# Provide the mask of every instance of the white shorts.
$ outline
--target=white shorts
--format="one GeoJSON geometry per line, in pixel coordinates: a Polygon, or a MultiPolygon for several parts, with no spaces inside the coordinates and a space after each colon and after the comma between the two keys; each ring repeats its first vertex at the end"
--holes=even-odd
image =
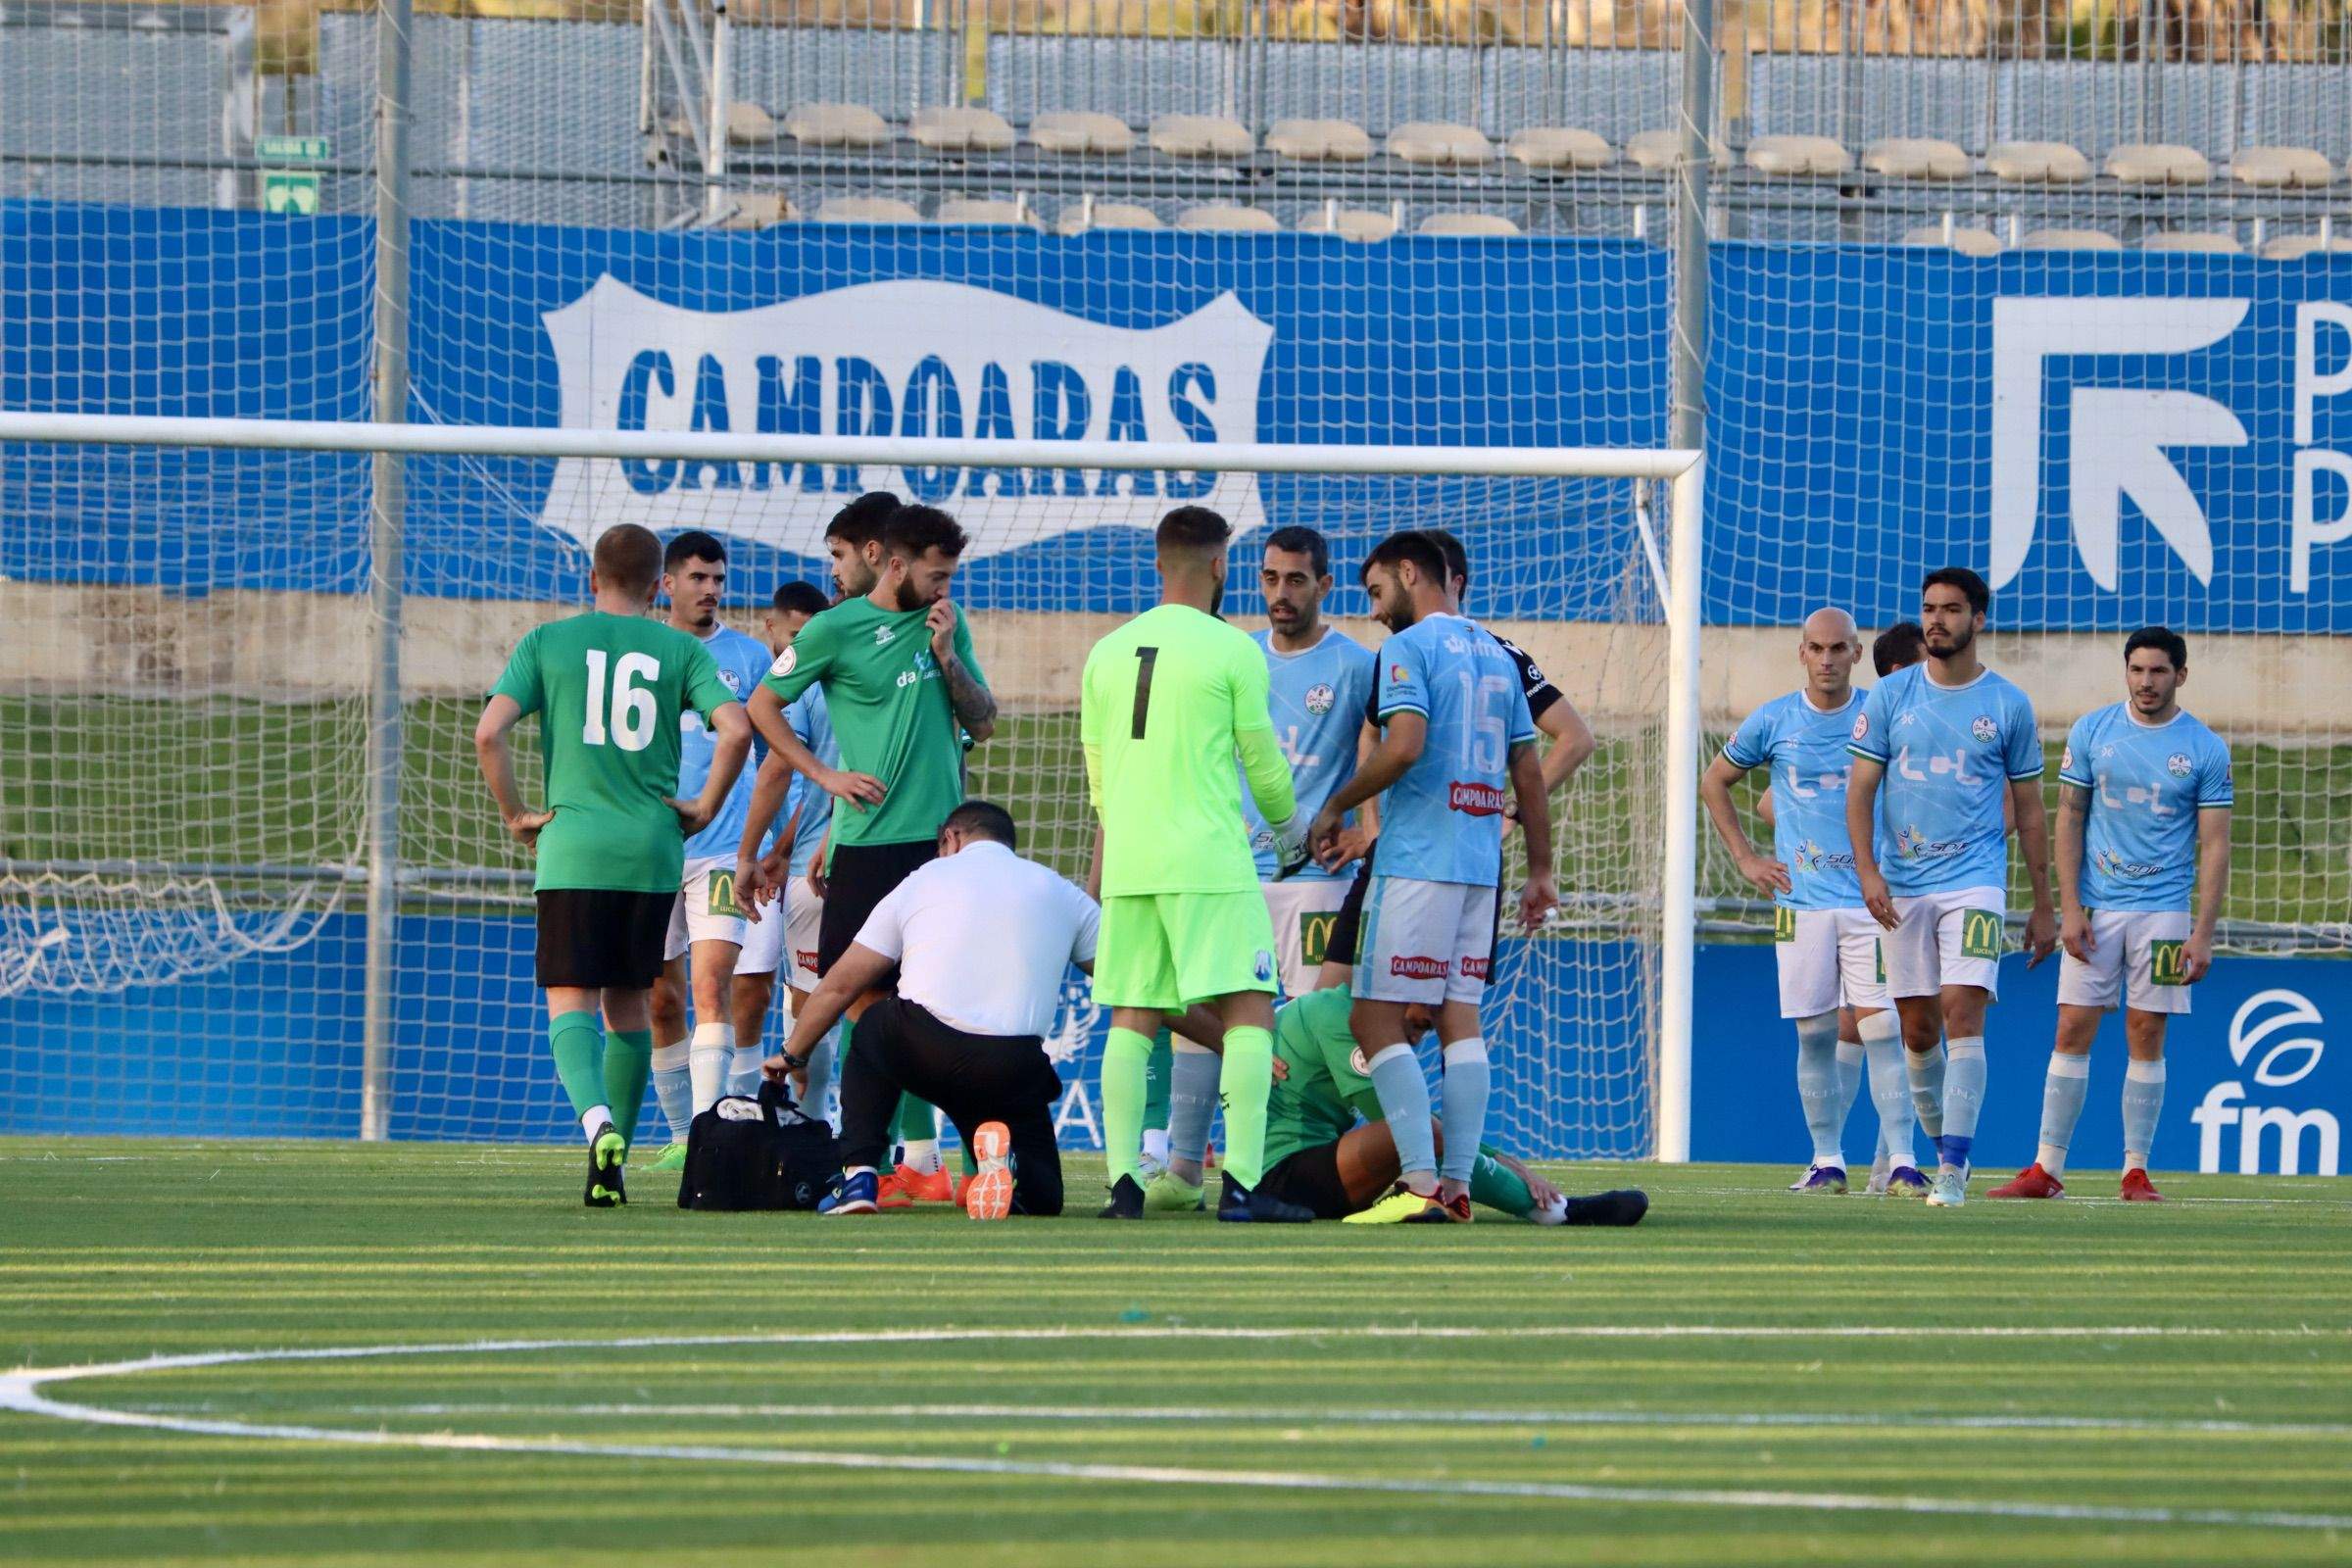
{"type": "Polygon", "coordinates": [[[1862,907],[1800,910],[1777,906],[1775,931],[1781,1015],[1785,1020],[1814,1017],[1843,1005],[1882,1010],[1890,1006],[1882,942],[1883,927],[1862,907]]]}
{"type": "Polygon", "coordinates": [[[816,895],[804,875],[792,878],[786,897],[788,912],[784,926],[787,951],[790,958],[788,984],[791,990],[812,993],[818,983],[817,963],[820,930],[825,901],[816,895]]]}
{"type": "Polygon", "coordinates": [[[1893,898],[1900,924],[1882,938],[1888,991],[1896,998],[1935,996],[1946,985],[1975,986],[1997,998],[1998,962],[2005,942],[2006,893],[2001,887],[1980,886],[1893,898]]]}
{"type": "Polygon", "coordinates": [[[760,905],[758,923],[747,921],[742,948],[734,971],[738,975],[772,975],[779,968],[786,946],[789,911],[789,891],[770,902],[760,905]]]}
{"type": "Polygon", "coordinates": [[[1348,879],[1313,878],[1260,883],[1272,922],[1279,978],[1284,995],[1296,998],[1314,990],[1332,929],[1350,885],[1348,879]]]}
{"type": "Polygon", "coordinates": [[[1355,998],[1396,1003],[1479,1002],[1489,975],[1496,919],[1495,887],[1374,875],[1364,902],[1351,988],[1355,998]]]}
{"type": "Polygon", "coordinates": [[[735,901],[735,860],[733,857],[689,858],[684,864],[680,893],[673,904],[664,960],[685,956],[693,943],[715,941],[742,946],[747,925],[735,901]]]}
{"type": "Polygon", "coordinates": [[[2121,1003],[2137,1011],[2168,1014],[2190,1012],[2192,988],[2182,980],[2182,949],[2193,928],[2189,911],[2132,911],[2089,910],[2093,950],[2087,963],[2062,952],[2057,993],[2058,1004],[2113,1009],[2121,1003]]]}

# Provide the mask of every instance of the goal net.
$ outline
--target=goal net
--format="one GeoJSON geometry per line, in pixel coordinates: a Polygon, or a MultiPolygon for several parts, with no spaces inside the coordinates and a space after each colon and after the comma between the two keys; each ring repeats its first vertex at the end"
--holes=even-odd
{"type": "MultiPolygon", "coordinates": [[[[1470,612],[1539,660],[1598,730],[1597,751],[1554,804],[1564,910],[1542,934],[1498,947],[1489,1031],[1504,1058],[1496,1120],[1513,1147],[1545,1155],[1645,1155],[1656,1148],[1668,662],[1661,575],[1671,547],[1670,454],[1434,454],[1185,444],[1149,468],[1054,465],[1058,453],[945,441],[907,461],[857,461],[858,441],[663,435],[694,423],[683,391],[641,434],[414,427],[397,436],[474,450],[407,455],[397,824],[371,814],[368,779],[374,673],[387,627],[370,598],[371,427],[212,421],[153,445],[154,425],[105,418],[69,422],[101,442],[6,444],[8,491],[51,519],[45,573],[10,572],[20,641],[5,697],[9,857],[0,895],[0,1104],[10,1131],[158,1130],[352,1136],[378,1098],[394,1138],[532,1139],[566,1136],[531,975],[530,865],[491,809],[469,744],[484,690],[524,629],[585,603],[585,541],[623,517],[716,533],[731,550],[727,620],[757,634],[759,611],[781,582],[825,582],[818,539],[833,510],[864,489],[888,488],[953,509],[973,540],[954,585],[1005,719],[970,756],[970,793],[1010,807],[1028,854],[1082,879],[1093,836],[1076,729],[1077,671],[1092,641],[1153,600],[1149,527],[1180,500],[1215,506],[1238,525],[1226,615],[1251,630],[1265,624],[1255,566],[1272,526],[1311,525],[1331,540],[1336,587],[1326,608],[1342,634],[1378,646],[1355,571],[1374,543],[1401,526],[1451,528],[1471,556],[1470,612]],[[385,1039],[370,1059],[368,882],[375,834],[396,826],[396,892],[376,940],[385,1039]],[[167,581],[109,581],[126,535],[174,541],[167,581]],[[1509,459],[1512,473],[1378,473],[1382,464],[1474,463],[1509,459]],[[275,449],[293,433],[355,451],[275,449]]],[[[1102,1016],[1073,982],[1054,1046],[1080,1091],[1066,1136],[1085,1146],[1102,1016]]],[[[535,750],[524,736],[524,792],[535,799],[535,750]]],[[[42,428],[0,415],[0,439],[42,428]]],[[[1515,836],[1508,885],[1525,878],[1515,836]]]]}

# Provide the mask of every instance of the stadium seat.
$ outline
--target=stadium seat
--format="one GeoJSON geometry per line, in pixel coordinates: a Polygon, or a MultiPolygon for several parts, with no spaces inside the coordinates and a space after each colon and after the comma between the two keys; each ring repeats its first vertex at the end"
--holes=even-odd
{"type": "Polygon", "coordinates": [[[2105,162],[2105,172],[2122,184],[2199,185],[2211,182],[2213,172],[2210,162],[2194,149],[2182,145],[2156,143],[2120,144],[2111,150],[2105,162]]]}
{"type": "Polygon", "coordinates": [[[768,191],[734,191],[727,194],[729,210],[716,226],[726,229],[757,229],[795,219],[800,215],[783,193],[768,191]]]}
{"type": "Polygon", "coordinates": [[[1986,151],[1985,170],[2000,181],[2015,183],[2081,183],[2092,177],[2089,162],[2080,150],[2064,142],[2017,141],[1995,144],[1986,151]]]}
{"type": "Polygon", "coordinates": [[[2233,235],[2218,232],[2165,230],[2142,235],[2137,242],[2139,250],[2150,251],[2241,255],[2245,249],[2233,235]]]}
{"type": "Polygon", "coordinates": [[[1816,135],[1775,134],[1755,137],[1745,150],[1745,164],[1758,172],[1775,175],[1819,176],[1840,174],[1854,168],[1851,153],[1834,139],[1816,135]]]}
{"type": "Polygon", "coordinates": [[[2352,253],[2352,238],[2337,236],[2324,240],[2317,234],[2279,236],[2270,240],[2261,246],[2259,253],[2263,259],[2283,261],[2298,259],[2320,253],[2340,254],[2352,253]]]}
{"type": "Polygon", "coordinates": [[[2317,188],[2332,184],[2338,172],[2325,154],[2311,148],[2286,146],[2240,147],[2231,157],[2229,167],[2230,176],[2240,184],[2265,188],[2294,187],[2317,188]]]}
{"type": "Polygon", "coordinates": [[[1086,200],[1065,206],[1057,217],[1054,227],[1060,234],[1073,235],[1095,228],[1140,229],[1158,229],[1165,226],[1157,214],[1148,207],[1133,204],[1086,200]]]}
{"type": "Polygon", "coordinates": [[[1196,159],[1238,159],[1250,157],[1257,148],[1253,134],[1237,121],[1218,116],[1170,114],[1158,117],[1151,124],[1148,141],[1153,149],[1169,157],[1196,159]]]}
{"type": "Polygon", "coordinates": [[[1998,238],[1985,228],[1973,226],[1956,226],[1947,234],[1941,223],[1913,227],[1904,232],[1899,243],[1908,246],[1946,246],[1962,254],[1974,257],[1987,257],[1999,254],[2003,248],[1998,238]]]}
{"type": "Polygon", "coordinates": [[[1962,148],[1952,142],[1932,138],[1899,137],[1877,140],[1864,151],[1863,166],[1868,171],[1891,177],[1911,179],[1954,180],[1968,178],[1974,172],[1973,162],[1962,148]]]}
{"type": "Polygon", "coordinates": [[[2048,228],[2029,232],[2019,241],[2019,248],[2025,250],[2068,250],[2106,251],[2123,249],[2121,242],[2114,234],[2101,230],[2067,228],[2048,228]]]}
{"type": "Polygon", "coordinates": [[[1025,200],[1007,200],[948,196],[941,199],[935,211],[935,221],[955,224],[1034,226],[1035,219],[1025,200]]]}
{"type": "MultiPolygon", "coordinates": [[[[1682,133],[1674,128],[1640,132],[1629,139],[1624,150],[1627,160],[1642,170],[1663,172],[1675,170],[1681,157],[1682,133]]],[[[1716,168],[1727,168],[1732,164],[1728,148],[1720,139],[1710,143],[1712,160],[1716,168]]]]}
{"type": "Polygon", "coordinates": [[[1497,215],[1473,212],[1431,213],[1417,226],[1417,232],[1424,235],[1483,236],[1515,236],[1522,232],[1520,226],[1510,219],[1497,215]]]}
{"type": "Polygon", "coordinates": [[[891,130],[880,115],[866,106],[844,103],[809,103],[797,106],[786,115],[784,131],[806,147],[871,148],[885,146],[891,139],[891,130]]]}
{"type": "Polygon", "coordinates": [[[1372,151],[1369,135],[1359,126],[1348,121],[1325,119],[1296,119],[1277,121],[1266,135],[1266,149],[1286,159],[1302,162],[1361,163],[1369,159],[1372,151]]]}
{"type": "Polygon", "coordinates": [[[1073,111],[1051,111],[1035,115],[1029,125],[1029,141],[1048,152],[1064,155],[1124,155],[1133,149],[1134,131],[1121,120],[1109,114],[1073,111]]]}
{"type": "Polygon", "coordinates": [[[909,121],[908,134],[917,144],[936,152],[1005,152],[1015,145],[1015,134],[1009,123],[999,114],[981,107],[938,106],[917,110],[909,121]]]}
{"type": "Polygon", "coordinates": [[[1569,127],[1527,127],[1513,133],[1506,144],[1507,155],[1527,169],[1545,172],[1606,168],[1614,159],[1614,150],[1604,138],[1591,130],[1569,127]]]}
{"type": "Polygon", "coordinates": [[[1331,233],[1351,241],[1366,242],[1388,239],[1397,230],[1397,220],[1388,212],[1346,208],[1328,202],[1308,212],[1298,225],[1298,231],[1309,233],[1331,233]]]}
{"type": "Polygon", "coordinates": [[[1436,167],[1474,167],[1492,163],[1496,155],[1493,143],[1472,125],[1434,122],[1413,122],[1397,124],[1385,140],[1388,154],[1409,165],[1436,167]]]}
{"type": "Polygon", "coordinates": [[[1174,226],[1179,230],[1267,232],[1280,231],[1280,222],[1271,213],[1250,207],[1226,205],[1204,205],[1186,209],[1178,215],[1174,226]]]}
{"type": "Polygon", "coordinates": [[[814,221],[829,223],[914,223],[922,220],[918,210],[906,201],[891,197],[851,195],[832,197],[814,213],[814,221]]]}

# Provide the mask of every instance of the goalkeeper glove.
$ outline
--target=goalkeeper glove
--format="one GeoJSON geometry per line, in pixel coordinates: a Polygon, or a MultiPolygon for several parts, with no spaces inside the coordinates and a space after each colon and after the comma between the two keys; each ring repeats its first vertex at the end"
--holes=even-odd
{"type": "Polygon", "coordinates": [[[1284,880],[1302,870],[1311,858],[1307,835],[1310,821],[1304,812],[1298,812],[1279,824],[1270,824],[1278,865],[1275,880],[1284,880]]]}

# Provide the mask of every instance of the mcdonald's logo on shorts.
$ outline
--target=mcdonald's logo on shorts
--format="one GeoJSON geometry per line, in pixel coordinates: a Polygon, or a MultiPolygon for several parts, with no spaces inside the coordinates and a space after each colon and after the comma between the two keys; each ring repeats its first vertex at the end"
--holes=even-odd
{"type": "Polygon", "coordinates": [[[1968,909],[1962,911],[1961,956],[1965,957],[1998,959],[2003,950],[2005,919],[2003,913],[1997,910],[1968,909]]]}
{"type": "Polygon", "coordinates": [[[2154,985],[2179,986],[2187,984],[2185,970],[2185,942],[2181,940],[2157,940],[2151,943],[2151,959],[2150,980],[2154,985]]]}
{"type": "Polygon", "coordinates": [[[1790,943],[1795,941],[1797,936],[1796,910],[1792,907],[1775,905],[1774,939],[1776,943],[1790,943]]]}
{"type": "Polygon", "coordinates": [[[709,874],[707,893],[707,913],[720,916],[740,916],[742,912],[735,900],[736,878],[733,870],[714,868],[709,874]]]}
{"type": "Polygon", "coordinates": [[[1299,939],[1302,961],[1308,967],[1318,966],[1325,961],[1330,939],[1339,917],[1338,911],[1303,911],[1300,916],[1299,939]]]}

